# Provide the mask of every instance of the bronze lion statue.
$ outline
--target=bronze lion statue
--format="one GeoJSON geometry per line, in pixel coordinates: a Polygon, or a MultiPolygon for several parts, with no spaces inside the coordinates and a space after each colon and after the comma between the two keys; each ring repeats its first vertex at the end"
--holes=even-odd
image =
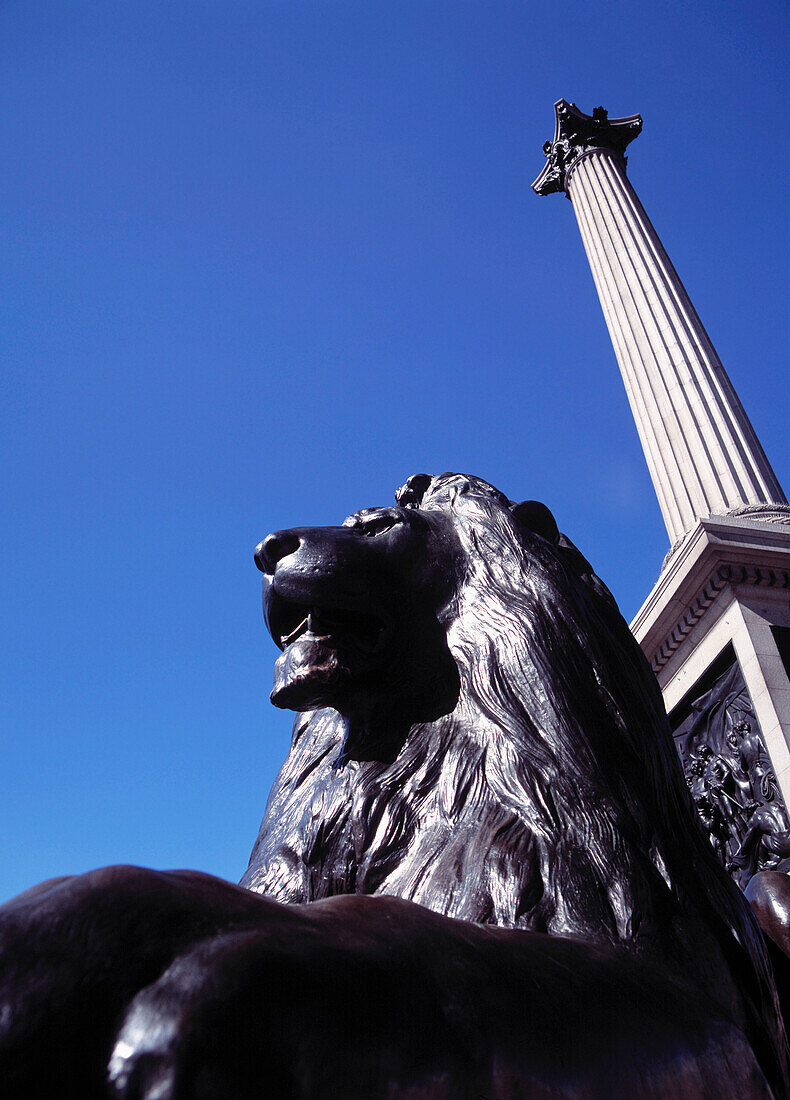
{"type": "Polygon", "coordinates": [[[247,871],[238,887],[196,872],[159,872],[120,867],[40,885],[0,909],[0,1076],[8,1096],[111,1096],[134,1100],[253,1100],[265,1097],[511,1098],[530,1097],[788,1097],[788,1049],[765,943],[746,901],[717,860],[699,825],[671,739],[657,683],[607,589],[541,503],[515,504],[475,476],[410,477],[391,508],[364,509],[339,527],[294,529],[269,535],[257,550],[268,629],[282,652],[275,666],[273,703],[298,711],[289,754],[274,785],[247,871]]]}

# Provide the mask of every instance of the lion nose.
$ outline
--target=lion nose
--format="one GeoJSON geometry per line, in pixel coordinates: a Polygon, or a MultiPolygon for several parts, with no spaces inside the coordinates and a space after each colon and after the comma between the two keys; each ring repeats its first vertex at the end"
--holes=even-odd
{"type": "Polygon", "coordinates": [[[289,531],[271,533],[257,546],[254,556],[257,567],[262,573],[274,574],[277,563],[283,558],[295,552],[300,547],[300,539],[289,531]]]}

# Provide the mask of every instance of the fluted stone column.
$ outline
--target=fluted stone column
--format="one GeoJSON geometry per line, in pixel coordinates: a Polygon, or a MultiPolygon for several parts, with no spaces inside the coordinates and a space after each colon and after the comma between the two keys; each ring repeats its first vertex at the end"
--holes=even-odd
{"type": "Polygon", "coordinates": [[[554,140],[543,145],[547,163],[532,188],[541,195],[562,191],[571,199],[655,489],[672,545],[678,542],[700,519],[743,511],[763,512],[788,503],[745,412],[678,275],[626,175],[624,149],[641,131],[641,116],[609,120],[603,107],[588,116],[562,99],[555,104],[556,123],[554,140]]]}
{"type": "MultiPolygon", "coordinates": [[[[610,120],[602,107],[587,116],[562,99],[555,106],[555,137],[543,146],[548,161],[532,188],[540,195],[564,191],[572,203],[672,546],[658,580],[630,626],[656,673],[690,784],[696,790],[690,766],[701,744],[732,767],[733,750],[725,735],[744,715],[770,759],[784,801],[767,785],[750,778],[749,804],[767,804],[773,815],[769,832],[781,839],[790,827],[790,508],[741,404],[683,286],[628,179],[624,150],[642,129],[639,115],[610,120]]],[[[727,858],[734,858],[744,832],[740,825],[727,840],[727,858]]],[[[761,867],[772,866],[769,850],[757,847],[761,867]]]]}

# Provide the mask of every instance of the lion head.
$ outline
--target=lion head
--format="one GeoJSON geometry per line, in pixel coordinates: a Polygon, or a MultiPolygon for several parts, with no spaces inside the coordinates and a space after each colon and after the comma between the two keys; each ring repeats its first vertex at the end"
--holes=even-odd
{"type": "Polygon", "coordinates": [[[672,742],[657,682],[606,587],[540,503],[515,504],[479,478],[450,473],[435,477],[416,475],[396,494],[396,507],[361,510],[338,527],[295,529],[270,535],[257,549],[267,624],[282,653],[276,664],[272,701],[299,711],[288,757],[275,783],[243,884],[284,901],[307,901],[339,893],[391,894],[410,899],[448,916],[557,934],[605,940],[706,973],[720,972],[721,957],[746,950],[761,984],[766,964],[747,906],[720,866],[700,829],[672,742]]]}
{"type": "Polygon", "coordinates": [[[329,706],[348,719],[347,756],[370,752],[373,741],[380,747],[385,731],[406,730],[414,721],[435,719],[453,710],[460,690],[459,675],[446,641],[457,587],[464,562],[463,551],[449,513],[403,506],[363,510],[349,517],[341,527],[296,529],[269,535],[256,550],[256,561],[264,575],[263,598],[265,620],[282,655],[276,662],[272,703],[302,712],[329,706]]]}

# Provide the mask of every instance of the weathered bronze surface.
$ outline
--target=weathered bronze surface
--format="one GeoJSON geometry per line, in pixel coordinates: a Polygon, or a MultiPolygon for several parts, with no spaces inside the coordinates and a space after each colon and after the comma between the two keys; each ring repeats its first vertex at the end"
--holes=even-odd
{"type": "Polygon", "coordinates": [[[514,504],[480,479],[450,474],[410,478],[393,508],[365,510],[338,527],[276,532],[258,548],[267,623],[280,649],[272,695],[275,704],[298,710],[291,750],[275,784],[242,888],[195,872],[159,872],[120,867],[40,885],[1,909],[0,1073],[9,1097],[239,1098],[280,1097],[787,1097],[787,1045],[763,939],[743,896],[720,864],[699,822],[673,743],[655,679],[607,590],[541,504],[514,504]]]}

